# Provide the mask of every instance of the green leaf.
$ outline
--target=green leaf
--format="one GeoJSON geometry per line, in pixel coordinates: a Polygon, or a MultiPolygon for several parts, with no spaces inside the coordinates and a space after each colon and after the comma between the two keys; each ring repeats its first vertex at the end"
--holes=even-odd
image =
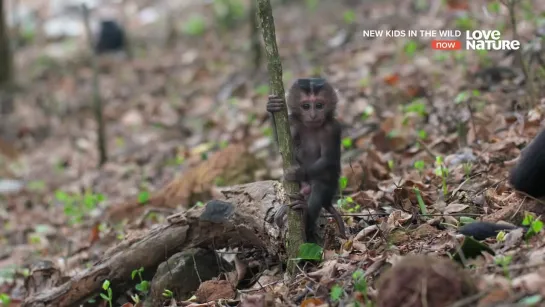
{"type": "Polygon", "coordinates": [[[149,282],[144,280],[145,281],[142,281],[134,287],[138,290],[138,291],[146,293],[149,289],[149,282]]]}
{"type": "Polygon", "coordinates": [[[528,306],[535,306],[543,300],[543,298],[541,295],[537,294],[530,296],[524,298],[520,300],[520,304],[528,306]]]}
{"type": "Polygon", "coordinates": [[[424,170],[425,166],[425,162],[422,160],[418,160],[414,162],[414,168],[420,171],[424,170]]]}
{"type": "Polygon", "coordinates": [[[269,91],[269,86],[265,84],[261,84],[263,85],[258,86],[255,90],[256,93],[260,95],[266,95],[268,94],[270,90],[269,91]]]}
{"type": "Polygon", "coordinates": [[[100,293],[100,295],[104,300],[109,301],[110,299],[106,294],[102,293],[100,293]]]}
{"type": "Polygon", "coordinates": [[[465,216],[461,216],[460,219],[460,223],[463,225],[475,222],[475,219],[474,219],[470,217],[465,216]]]}
{"type": "Polygon", "coordinates": [[[150,197],[150,193],[147,191],[143,191],[138,194],[138,202],[139,204],[143,204],[149,201],[150,197]]]}
{"type": "Polygon", "coordinates": [[[352,139],[347,137],[348,138],[343,138],[342,143],[344,148],[348,149],[352,147],[353,141],[352,143],[352,139]]]}
{"type": "Polygon", "coordinates": [[[424,130],[420,130],[419,129],[418,134],[419,139],[425,140],[427,137],[427,132],[424,130]]]}
{"type": "Polygon", "coordinates": [[[11,304],[11,299],[9,295],[5,293],[1,293],[0,296],[0,303],[1,303],[8,306],[11,304]]]}
{"type": "Polygon", "coordinates": [[[348,180],[346,176],[341,176],[339,179],[339,186],[341,191],[345,189],[346,189],[348,182],[348,180]]]}
{"type": "Polygon", "coordinates": [[[197,15],[191,15],[187,21],[184,25],[183,31],[187,34],[194,36],[198,36],[203,34],[205,30],[206,26],[205,20],[203,16],[197,15]]]}
{"type": "Polygon", "coordinates": [[[540,232],[543,228],[543,222],[540,220],[535,220],[531,225],[531,229],[536,233],[540,232]]]}
{"type": "Polygon", "coordinates": [[[318,2],[318,0],[306,0],[306,5],[309,10],[313,11],[317,8],[318,2]]]}
{"type": "Polygon", "coordinates": [[[352,278],[355,280],[357,280],[363,277],[364,276],[364,272],[360,269],[359,269],[354,272],[353,271],[352,278]]]}
{"type": "Polygon", "coordinates": [[[343,17],[344,21],[348,24],[350,24],[354,23],[356,16],[354,10],[348,10],[344,12],[343,17]]]}
{"type": "Polygon", "coordinates": [[[297,257],[300,259],[307,260],[316,260],[318,261],[322,259],[322,251],[323,253],[322,247],[316,244],[312,243],[305,243],[301,245],[300,244],[298,255],[297,257]]]}
{"type": "Polygon", "coordinates": [[[410,56],[413,57],[418,48],[418,45],[416,41],[412,40],[408,42],[407,43],[404,48],[405,53],[410,56]]]}
{"type": "Polygon", "coordinates": [[[136,276],[138,272],[138,270],[133,270],[131,273],[131,278],[133,281],[136,276]]]}
{"type": "Polygon", "coordinates": [[[334,285],[331,289],[330,293],[330,297],[333,302],[335,302],[339,301],[343,293],[343,289],[342,287],[338,285],[334,285]]]}
{"type": "Polygon", "coordinates": [[[426,213],[427,215],[427,209],[422,197],[421,194],[420,190],[418,188],[414,187],[413,190],[415,192],[421,213],[425,215],[426,213]]]}
{"type": "Polygon", "coordinates": [[[61,202],[65,202],[69,200],[70,198],[70,196],[66,193],[62,191],[58,190],[55,193],[55,198],[59,201],[61,202]]]}
{"type": "Polygon", "coordinates": [[[468,96],[467,92],[463,91],[463,92],[458,93],[454,100],[455,103],[458,104],[467,100],[468,96]]]}
{"type": "Polygon", "coordinates": [[[501,7],[499,2],[497,1],[492,1],[494,2],[490,2],[487,6],[488,6],[488,10],[493,13],[499,13],[501,7]]]}
{"type": "Polygon", "coordinates": [[[110,281],[109,280],[105,280],[102,285],[102,288],[105,290],[109,289],[110,285],[110,281]]]}

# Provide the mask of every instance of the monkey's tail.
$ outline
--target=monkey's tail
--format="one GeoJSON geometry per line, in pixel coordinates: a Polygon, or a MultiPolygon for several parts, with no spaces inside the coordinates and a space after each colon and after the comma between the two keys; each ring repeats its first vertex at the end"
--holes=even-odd
{"type": "Polygon", "coordinates": [[[467,236],[471,236],[477,240],[483,240],[489,238],[495,237],[499,231],[511,230],[519,228],[527,229],[528,228],[504,224],[499,224],[488,222],[483,222],[479,221],[464,225],[464,226],[458,229],[458,232],[467,236]]]}

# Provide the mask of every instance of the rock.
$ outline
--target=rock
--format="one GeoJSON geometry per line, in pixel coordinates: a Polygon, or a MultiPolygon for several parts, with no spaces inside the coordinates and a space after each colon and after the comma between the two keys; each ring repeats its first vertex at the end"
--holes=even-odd
{"type": "Polygon", "coordinates": [[[150,299],[153,306],[159,306],[161,302],[165,299],[162,294],[166,288],[173,292],[176,300],[186,300],[198,289],[201,282],[208,281],[217,276],[221,273],[231,269],[231,265],[221,258],[217,256],[214,251],[204,249],[194,248],[175,254],[166,261],[160,264],[155,275],[152,280],[151,285],[151,292],[150,299]]]}

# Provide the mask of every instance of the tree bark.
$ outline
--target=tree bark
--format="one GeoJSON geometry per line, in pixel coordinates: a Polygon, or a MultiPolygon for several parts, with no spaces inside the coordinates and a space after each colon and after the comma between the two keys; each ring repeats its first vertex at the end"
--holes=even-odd
{"type": "MultiPolygon", "coordinates": [[[[256,0],[258,5],[258,13],[262,28],[264,44],[268,62],[268,69],[270,80],[270,92],[280,97],[285,97],[285,93],[282,80],[282,68],[277,46],[275,34],[275,28],[271,5],[269,0],[256,0]]],[[[290,168],[294,162],[292,144],[293,144],[288,119],[287,108],[283,108],[283,112],[277,112],[273,114],[279,150],[282,157],[284,171],[290,168]]],[[[303,243],[303,235],[302,220],[301,216],[292,210],[288,210],[288,222],[287,251],[289,259],[296,259],[299,247],[303,243]]],[[[299,190],[299,184],[294,182],[283,181],[284,189],[290,194],[296,194],[299,190]]],[[[288,271],[293,274],[295,266],[293,261],[288,262],[288,271]]]]}
{"type": "Polygon", "coordinates": [[[0,90],[4,89],[11,83],[13,76],[13,69],[12,54],[10,46],[10,40],[9,40],[6,14],[6,10],[4,0],[0,0],[0,90]]]}

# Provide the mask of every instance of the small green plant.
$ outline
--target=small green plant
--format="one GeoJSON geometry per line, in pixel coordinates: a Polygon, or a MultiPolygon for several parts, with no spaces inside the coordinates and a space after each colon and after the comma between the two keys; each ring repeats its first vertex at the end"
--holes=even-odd
{"type": "Polygon", "coordinates": [[[343,14],[343,18],[345,23],[347,24],[351,24],[354,23],[356,16],[356,14],[354,10],[346,10],[343,14]]]}
{"type": "Polygon", "coordinates": [[[33,192],[42,192],[46,190],[46,184],[44,181],[38,180],[36,181],[30,181],[27,186],[28,189],[33,192]]]}
{"type": "Polygon", "coordinates": [[[318,5],[318,0],[305,0],[306,5],[307,9],[309,9],[311,11],[315,11],[318,5]]]}
{"type": "Polygon", "coordinates": [[[480,61],[483,66],[489,66],[491,63],[491,58],[490,58],[488,50],[478,50],[477,53],[479,57],[480,61]]]}
{"type": "Polygon", "coordinates": [[[131,295],[131,300],[132,298],[133,302],[137,304],[141,302],[139,301],[141,301],[139,296],[136,292],[134,295],[131,295]]]}
{"type": "Polygon", "coordinates": [[[421,213],[422,214],[426,215],[427,213],[427,209],[424,201],[422,197],[421,192],[417,187],[413,187],[413,191],[415,192],[417,199],[417,200],[421,213]]]}
{"type": "Polygon", "coordinates": [[[137,290],[142,293],[147,293],[149,289],[149,282],[143,279],[142,274],[144,272],[144,268],[143,267],[139,267],[141,268],[132,271],[131,274],[131,279],[134,280],[136,276],[138,276],[140,281],[135,287],[136,289],[137,290]]]}
{"type": "Polygon", "coordinates": [[[240,100],[239,99],[235,97],[232,97],[227,100],[228,105],[233,106],[238,106],[240,104],[240,100]]]}
{"type": "Polygon", "coordinates": [[[271,137],[273,137],[273,132],[272,127],[268,126],[267,126],[263,128],[262,127],[262,132],[264,136],[271,137]]]}
{"type": "Polygon", "coordinates": [[[93,193],[88,190],[82,195],[78,193],[74,194],[70,194],[60,190],[55,191],[55,199],[64,205],[64,212],[67,217],[69,217],[70,223],[75,224],[80,223],[90,212],[96,208],[99,203],[105,201],[106,197],[102,194],[98,193],[93,193]]]}
{"type": "Polygon", "coordinates": [[[476,24],[474,20],[468,16],[461,16],[456,19],[456,27],[464,31],[469,30],[473,30],[476,26],[476,24]]]}
{"type": "Polygon", "coordinates": [[[395,161],[393,160],[388,160],[388,167],[390,171],[393,171],[395,167],[395,161]]]}
{"type": "Polygon", "coordinates": [[[418,43],[414,40],[410,40],[405,44],[404,49],[405,54],[409,56],[409,57],[413,57],[418,49],[418,43]]]}
{"type": "Polygon", "coordinates": [[[441,177],[442,181],[442,188],[444,196],[447,196],[448,194],[447,177],[448,179],[449,172],[448,168],[445,166],[443,160],[441,156],[437,156],[436,159],[436,165],[435,174],[440,177],[441,177]]]}
{"type": "Polygon", "coordinates": [[[354,288],[357,292],[361,293],[365,301],[366,306],[372,306],[372,302],[369,300],[368,291],[368,287],[367,282],[365,278],[365,272],[360,269],[351,274],[354,281],[354,288]]]}
{"type": "Polygon", "coordinates": [[[162,294],[163,297],[168,298],[172,298],[173,296],[173,292],[171,290],[165,289],[162,294]]]}
{"type": "Polygon", "coordinates": [[[342,194],[342,192],[346,189],[348,182],[348,180],[346,176],[341,176],[339,179],[339,188],[341,192],[341,196],[342,194]]]}
{"type": "Polygon", "coordinates": [[[331,301],[336,302],[338,302],[341,298],[342,294],[343,296],[344,291],[342,287],[338,285],[335,285],[331,288],[330,293],[330,297],[331,301]]]}
{"type": "Polygon", "coordinates": [[[258,86],[257,86],[254,91],[259,95],[263,96],[268,95],[269,91],[269,86],[265,84],[263,84],[258,86]]]}
{"type": "Polygon", "coordinates": [[[106,292],[106,294],[104,293],[100,293],[100,295],[104,300],[108,302],[109,306],[110,307],[112,307],[112,303],[113,295],[112,290],[110,287],[110,282],[109,280],[105,280],[102,285],[103,290],[107,291],[106,292]]]}
{"type": "Polygon", "coordinates": [[[313,243],[304,243],[299,246],[297,257],[300,260],[321,261],[322,257],[323,250],[321,246],[313,243]]]}
{"type": "Polygon", "coordinates": [[[414,168],[422,175],[423,172],[425,168],[425,162],[422,160],[418,160],[414,162],[414,168]]]}
{"type": "Polygon", "coordinates": [[[463,163],[463,168],[465,176],[468,178],[470,177],[473,165],[471,162],[467,162],[463,163]]]}
{"type": "Polygon", "coordinates": [[[371,106],[367,106],[364,110],[364,111],[361,117],[362,120],[366,120],[367,119],[374,114],[374,108],[371,106]]]}
{"type": "Polygon", "coordinates": [[[422,130],[418,130],[417,135],[418,133],[418,138],[422,140],[426,140],[427,138],[427,132],[425,130],[421,129],[422,130]]]}
{"type": "Polygon", "coordinates": [[[195,206],[199,207],[203,207],[204,205],[205,204],[201,201],[197,201],[195,204],[195,206]]]}
{"type": "Polygon", "coordinates": [[[232,28],[236,23],[239,20],[244,16],[245,12],[245,8],[243,3],[239,0],[214,0],[213,6],[214,8],[215,16],[221,26],[225,28],[232,28]]]}
{"type": "Polygon", "coordinates": [[[443,52],[439,52],[441,53],[435,53],[434,55],[434,59],[437,61],[442,62],[446,61],[449,57],[447,53],[443,52]]]}
{"type": "Polygon", "coordinates": [[[500,12],[501,6],[499,2],[498,1],[494,1],[489,3],[488,2],[487,8],[489,12],[497,14],[500,12]]]}
{"type": "Polygon", "coordinates": [[[177,166],[181,165],[185,162],[185,158],[183,155],[177,154],[172,158],[166,161],[166,165],[171,166],[177,166]]]}
{"type": "Polygon", "coordinates": [[[526,233],[525,237],[527,240],[532,237],[539,233],[543,228],[543,222],[539,219],[528,213],[526,213],[522,223],[522,225],[526,226],[529,228],[527,232],[526,233]]]}
{"type": "Polygon", "coordinates": [[[496,239],[498,242],[502,242],[505,241],[506,233],[505,231],[499,231],[497,234],[496,239]]]}
{"type": "Polygon", "coordinates": [[[219,187],[227,185],[226,184],[225,179],[222,177],[216,177],[214,180],[215,185],[219,187]]]}
{"type": "Polygon", "coordinates": [[[359,210],[360,206],[356,204],[352,198],[353,197],[347,196],[343,196],[343,193],[347,186],[348,182],[348,181],[347,177],[343,176],[342,175],[339,179],[339,185],[340,197],[337,202],[337,206],[344,208],[350,212],[355,212],[353,211],[359,210]]]}
{"type": "Polygon", "coordinates": [[[148,202],[150,198],[150,193],[147,191],[140,191],[138,195],[137,200],[139,204],[143,204],[148,202]]]}
{"type": "Polygon", "coordinates": [[[501,256],[496,256],[495,259],[494,258],[496,264],[501,266],[503,270],[504,274],[507,279],[510,279],[509,268],[509,264],[510,264],[512,260],[512,256],[508,256],[505,255],[501,256]]]}
{"type": "Polygon", "coordinates": [[[413,113],[418,115],[422,117],[424,117],[428,114],[425,101],[422,99],[416,99],[406,105],[405,105],[403,109],[404,113],[413,113]]]}
{"type": "Polygon", "coordinates": [[[11,302],[11,299],[9,295],[5,293],[0,293],[0,303],[5,306],[10,306],[11,302]]]}
{"type": "Polygon", "coordinates": [[[184,24],[183,31],[185,33],[192,36],[199,36],[203,34],[206,28],[206,25],[205,20],[203,16],[194,14],[194,15],[190,16],[186,23],[184,24]]]}
{"type": "Polygon", "coordinates": [[[351,138],[347,137],[342,139],[342,144],[345,149],[348,149],[352,148],[353,144],[353,142],[351,138]]]}

